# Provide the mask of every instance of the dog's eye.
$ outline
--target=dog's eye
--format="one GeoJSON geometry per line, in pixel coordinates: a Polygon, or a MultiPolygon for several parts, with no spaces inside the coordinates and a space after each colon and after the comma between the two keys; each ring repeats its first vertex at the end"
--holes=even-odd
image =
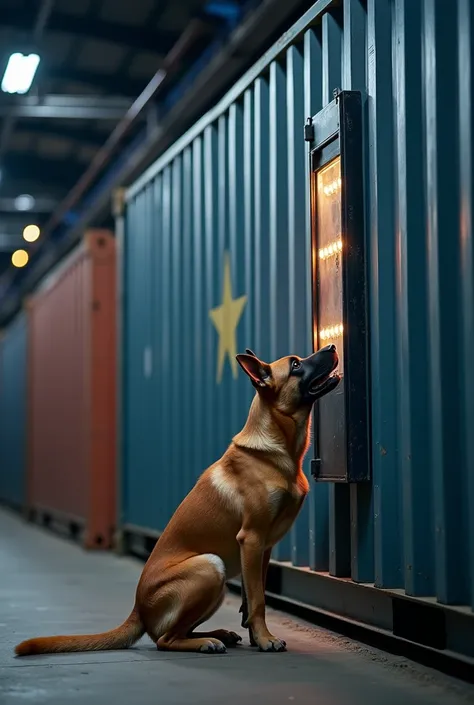
{"type": "Polygon", "coordinates": [[[296,370],[300,368],[301,366],[301,362],[298,360],[294,359],[293,361],[292,359],[291,368],[292,370],[296,370]]]}

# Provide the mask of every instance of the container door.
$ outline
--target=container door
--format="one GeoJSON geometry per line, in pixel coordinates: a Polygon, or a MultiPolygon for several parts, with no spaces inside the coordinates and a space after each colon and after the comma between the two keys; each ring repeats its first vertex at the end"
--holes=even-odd
{"type": "Polygon", "coordinates": [[[5,333],[0,346],[0,499],[7,504],[20,508],[26,504],[26,450],[27,446],[26,431],[27,418],[26,413],[26,397],[27,391],[26,384],[27,366],[26,343],[27,339],[26,330],[26,323],[24,315],[20,315],[5,333]]]}
{"type": "Polygon", "coordinates": [[[152,391],[155,357],[152,341],[152,294],[154,289],[153,242],[153,192],[149,186],[139,193],[128,205],[126,216],[123,255],[123,340],[124,370],[122,407],[123,429],[122,500],[122,523],[153,528],[156,522],[156,513],[154,509],[154,498],[149,485],[155,467],[152,416],[153,395],[152,391]]]}

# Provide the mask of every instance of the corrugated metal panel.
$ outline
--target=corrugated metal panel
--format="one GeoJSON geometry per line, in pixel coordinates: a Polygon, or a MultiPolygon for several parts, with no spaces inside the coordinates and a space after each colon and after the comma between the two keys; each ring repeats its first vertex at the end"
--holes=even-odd
{"type": "Polygon", "coordinates": [[[293,352],[304,355],[311,350],[311,267],[308,163],[302,122],[332,100],[335,88],[361,90],[366,98],[365,182],[370,325],[372,482],[365,485],[313,485],[307,504],[290,536],[278,546],[277,559],[385,588],[401,588],[410,596],[434,596],[440,603],[474,605],[474,458],[469,437],[474,424],[474,258],[472,240],[473,11],[468,0],[426,0],[420,4],[402,0],[346,0],[335,3],[319,1],[285,37],[232,88],[228,95],[157,161],[129,191],[126,234],[125,407],[125,523],[160,531],[198,474],[220,455],[245,418],[252,393],[244,376],[238,374],[232,356],[249,345],[267,360],[293,352]],[[153,371],[147,378],[142,363],[149,345],[153,371]],[[225,324],[219,336],[216,326],[223,304],[225,324]]]}
{"type": "Polygon", "coordinates": [[[87,233],[82,244],[69,260],[28,304],[29,332],[29,424],[28,507],[48,518],[77,523],[85,528],[84,543],[87,547],[109,547],[113,536],[115,517],[115,358],[116,349],[115,326],[115,241],[108,231],[95,230],[87,233]]]}
{"type": "Polygon", "coordinates": [[[25,506],[26,492],[27,400],[27,330],[25,316],[22,312],[0,336],[0,501],[19,508],[25,506]]]}

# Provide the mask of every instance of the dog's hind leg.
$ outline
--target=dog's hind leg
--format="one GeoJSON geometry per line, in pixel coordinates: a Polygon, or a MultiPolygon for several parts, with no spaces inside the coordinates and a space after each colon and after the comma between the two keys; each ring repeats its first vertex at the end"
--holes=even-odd
{"type": "Polygon", "coordinates": [[[177,606],[172,615],[164,615],[165,630],[160,629],[161,635],[156,642],[158,650],[187,651],[209,653],[222,653],[226,651],[225,643],[210,632],[205,634],[191,634],[192,630],[215,613],[222,603],[225,592],[225,569],[223,561],[217,556],[213,554],[204,554],[188,559],[174,568],[173,579],[167,581],[166,589],[168,594],[173,594],[174,601],[177,606]]]}
{"type": "Polygon", "coordinates": [[[195,625],[191,631],[186,636],[191,639],[202,638],[215,638],[222,642],[227,647],[233,647],[242,641],[242,638],[235,632],[223,629],[218,629],[204,632],[200,632],[193,631],[204,622],[208,620],[217,610],[221,605],[225,597],[225,591],[223,590],[221,599],[217,609],[213,609],[212,613],[204,615],[199,623],[195,625]]]}

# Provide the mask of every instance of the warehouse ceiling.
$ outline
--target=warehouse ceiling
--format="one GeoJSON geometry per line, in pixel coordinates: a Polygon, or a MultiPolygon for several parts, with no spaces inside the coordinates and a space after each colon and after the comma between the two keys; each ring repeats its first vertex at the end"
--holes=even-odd
{"type": "MultiPolygon", "coordinates": [[[[62,207],[61,224],[73,216],[71,208],[63,207],[79,180],[83,180],[82,195],[94,187],[101,173],[102,150],[113,132],[115,155],[122,153],[144,129],[156,126],[163,106],[176,88],[185,82],[213,44],[225,45],[225,38],[261,6],[289,23],[292,8],[291,21],[313,3],[309,0],[235,0],[0,0],[0,77],[4,74],[10,55],[15,52],[39,54],[40,62],[31,87],[26,95],[10,94],[0,91],[0,310],[5,291],[10,291],[25,270],[15,269],[11,263],[12,254],[18,247],[30,249],[30,259],[60,220],[56,215],[62,207]],[[22,238],[23,227],[36,223],[44,233],[31,249],[22,238]],[[146,95],[146,104],[136,105],[146,95]],[[121,134],[114,138],[119,125],[121,134]]],[[[248,66],[267,46],[258,46],[259,31],[253,46],[247,46],[248,66]]],[[[286,29],[284,22],[279,22],[278,33],[286,29]]]]}
{"type": "Polygon", "coordinates": [[[33,0],[0,0],[0,72],[2,77],[11,52],[38,53],[41,59],[29,96],[0,95],[0,273],[10,266],[11,253],[22,241],[22,229],[27,223],[34,222],[41,226],[83,173],[120,118],[162,65],[164,59],[193,19],[202,19],[201,30],[189,44],[174,80],[193,62],[223,20],[217,14],[206,12],[204,0],[33,0]],[[15,197],[23,194],[32,195],[35,202],[30,212],[18,212],[15,197]],[[48,112],[39,108],[37,99],[52,106],[48,112]],[[91,98],[88,105],[73,100],[85,96],[91,98]]]}

